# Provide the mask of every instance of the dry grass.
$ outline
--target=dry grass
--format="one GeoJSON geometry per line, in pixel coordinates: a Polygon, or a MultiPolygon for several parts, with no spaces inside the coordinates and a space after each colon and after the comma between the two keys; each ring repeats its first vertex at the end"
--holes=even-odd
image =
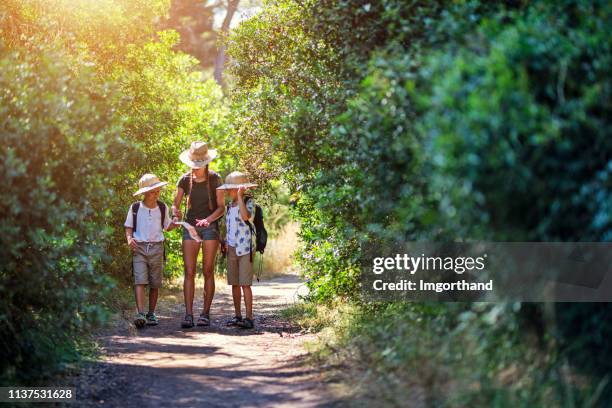
{"type": "MultiPolygon", "coordinates": [[[[296,270],[293,264],[293,256],[298,244],[298,238],[297,234],[299,227],[297,223],[293,222],[289,222],[272,238],[268,240],[266,250],[263,256],[263,277],[270,277],[282,274],[295,274],[296,270]]],[[[260,267],[257,263],[256,268],[260,267]]]]}

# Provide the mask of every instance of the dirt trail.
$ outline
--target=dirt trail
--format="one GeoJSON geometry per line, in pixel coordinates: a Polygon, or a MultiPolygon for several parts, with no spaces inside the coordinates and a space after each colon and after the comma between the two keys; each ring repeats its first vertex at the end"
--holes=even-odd
{"type": "MultiPolygon", "coordinates": [[[[297,276],[287,275],[253,285],[256,329],[252,331],[225,327],[225,321],[233,316],[230,290],[220,278],[217,282],[217,289],[211,312],[212,326],[180,329],[180,324],[184,311],[181,294],[176,292],[162,297],[157,312],[161,324],[137,331],[125,325],[102,337],[106,356],[102,362],[91,367],[83,374],[77,394],[81,403],[91,406],[150,407],[200,406],[205,407],[258,407],[267,406],[316,407],[334,405],[317,371],[304,363],[304,340],[312,339],[311,335],[303,334],[278,317],[277,310],[294,302],[301,284],[297,276]]],[[[199,286],[194,306],[197,311],[202,305],[202,290],[199,286]]]]}

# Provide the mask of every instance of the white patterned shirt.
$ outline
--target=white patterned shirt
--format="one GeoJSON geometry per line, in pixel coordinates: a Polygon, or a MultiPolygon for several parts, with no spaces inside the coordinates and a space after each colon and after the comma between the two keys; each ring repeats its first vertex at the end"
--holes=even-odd
{"type": "MultiPolygon", "coordinates": [[[[252,244],[252,235],[249,227],[246,222],[241,218],[239,205],[236,201],[229,204],[229,208],[226,215],[227,239],[228,245],[235,248],[237,256],[247,255],[253,247],[252,244]]],[[[246,202],[246,207],[251,217],[250,218],[251,224],[254,217],[254,210],[255,206],[253,197],[246,202]]]]}

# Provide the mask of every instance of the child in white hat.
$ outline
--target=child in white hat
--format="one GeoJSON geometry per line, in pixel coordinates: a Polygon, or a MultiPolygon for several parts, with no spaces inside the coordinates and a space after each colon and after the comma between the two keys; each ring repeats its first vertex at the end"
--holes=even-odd
{"type": "Polygon", "coordinates": [[[135,284],[135,292],[137,311],[134,323],[139,329],[145,325],[157,325],[158,321],[155,312],[159,289],[162,285],[162,279],[164,263],[164,230],[169,231],[177,227],[171,221],[167,205],[159,201],[160,189],[168,182],[161,182],[158,177],[152,174],[145,174],[139,181],[139,189],[133,196],[143,195],[143,200],[134,203],[130,206],[124,226],[125,227],[127,243],[133,253],[133,269],[135,284]],[[149,285],[149,306],[148,313],[144,315],[145,286],[149,285]]]}
{"type": "Polygon", "coordinates": [[[225,178],[225,183],[217,188],[225,191],[232,201],[228,204],[226,216],[227,252],[227,273],[228,285],[232,285],[232,293],[235,310],[235,317],[227,322],[228,326],[237,326],[249,329],[254,328],[253,311],[253,297],[251,288],[253,277],[253,255],[254,247],[252,243],[252,235],[251,226],[253,221],[255,205],[253,198],[245,195],[246,189],[258,186],[249,182],[245,174],[238,172],[232,172],[225,178]],[[246,317],[242,319],[241,308],[241,290],[244,297],[246,312],[246,317]]]}

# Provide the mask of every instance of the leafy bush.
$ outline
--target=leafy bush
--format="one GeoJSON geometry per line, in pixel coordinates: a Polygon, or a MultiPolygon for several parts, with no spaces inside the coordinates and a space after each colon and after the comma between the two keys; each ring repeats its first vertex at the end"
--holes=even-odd
{"type": "MultiPolygon", "coordinates": [[[[129,252],[125,243],[123,224],[129,204],[135,200],[132,194],[142,173],[151,172],[172,183],[187,169],[178,162],[178,154],[194,140],[206,139],[215,147],[223,145],[227,127],[221,90],[211,81],[204,81],[193,58],[172,50],[179,37],[171,31],[157,32],[157,25],[165,15],[169,4],[167,0],[144,1],[108,0],[75,3],[63,0],[9,0],[0,5],[0,80],[2,87],[0,98],[1,177],[5,190],[1,204],[4,215],[0,223],[2,264],[0,268],[0,377],[3,383],[33,383],[70,361],[78,358],[84,334],[93,326],[104,320],[107,295],[117,282],[132,284],[129,252]]],[[[218,170],[225,171],[232,162],[221,148],[221,159],[214,162],[218,170]]],[[[180,272],[179,256],[171,257],[169,275],[180,272]]],[[[172,232],[169,245],[177,254],[180,241],[178,232],[172,232]]],[[[170,202],[171,188],[163,192],[163,200],[170,202]]]]}
{"type": "Polygon", "coordinates": [[[0,170],[4,189],[1,210],[4,214],[0,223],[1,257],[0,274],[0,329],[3,333],[0,343],[1,378],[3,383],[13,377],[20,381],[27,381],[40,376],[64,360],[74,358],[79,340],[76,336],[102,320],[105,311],[90,300],[103,296],[113,286],[112,281],[98,270],[103,256],[102,242],[108,237],[109,230],[100,226],[100,210],[108,196],[108,186],[120,164],[121,151],[127,148],[126,141],[119,136],[120,126],[108,104],[117,96],[111,89],[95,85],[94,72],[90,69],[73,70],[74,59],[60,50],[44,49],[31,53],[2,49],[0,83],[3,91],[0,97],[0,116],[3,120],[0,136],[2,145],[0,170]]]}
{"type": "MultiPolygon", "coordinates": [[[[300,256],[313,301],[331,302],[334,298],[350,298],[360,304],[357,265],[359,243],[374,240],[453,240],[458,239],[572,241],[611,241],[610,201],[611,146],[610,129],[610,38],[605,29],[612,18],[612,7],[605,1],[412,2],[407,8],[403,2],[296,2],[287,0],[268,3],[262,13],[239,28],[229,42],[238,89],[234,90],[236,130],[251,145],[263,146],[258,166],[274,170],[292,186],[304,244],[300,256]]],[[[473,375],[465,377],[487,391],[473,403],[526,404],[607,403],[609,395],[581,385],[562,373],[564,361],[571,361],[570,372],[589,375],[594,384],[603,384],[610,370],[595,350],[609,328],[609,308],[596,305],[557,305],[557,315],[538,304],[463,310],[444,304],[431,314],[424,305],[366,307],[362,325],[346,335],[369,352],[385,345],[396,358],[397,370],[390,370],[385,358],[368,360],[384,379],[387,372],[396,373],[415,358],[406,342],[418,340],[407,334],[412,329],[436,345],[447,346],[449,339],[436,337],[457,332],[478,357],[468,365],[473,375]],[[402,319],[410,321],[396,337],[378,341],[374,323],[388,331],[402,319]],[[502,322],[497,330],[478,322],[497,313],[502,322]],[[517,357],[516,374],[508,377],[504,369],[512,369],[512,356],[517,357]],[[574,400],[561,394],[573,391],[579,389],[574,400]],[[594,328],[591,314],[597,317],[600,327],[594,328]],[[467,325],[460,316],[475,316],[467,325]],[[590,392],[597,396],[591,402],[584,396],[590,392]]],[[[428,356],[424,346],[413,353],[428,356]]],[[[252,161],[247,152],[242,160],[252,161]]]]}

